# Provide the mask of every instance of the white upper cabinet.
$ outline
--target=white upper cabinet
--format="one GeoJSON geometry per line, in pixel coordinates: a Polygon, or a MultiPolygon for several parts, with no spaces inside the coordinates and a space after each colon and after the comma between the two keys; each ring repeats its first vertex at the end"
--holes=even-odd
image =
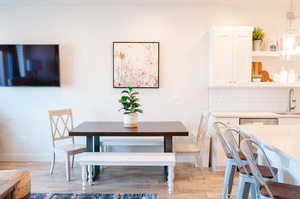
{"type": "Polygon", "coordinates": [[[214,27],[210,32],[209,68],[210,74],[209,73],[210,78],[209,83],[210,86],[232,86],[242,84],[246,84],[251,82],[251,73],[252,51],[252,27],[214,27]]]}
{"type": "Polygon", "coordinates": [[[233,59],[231,58],[233,53],[233,47],[232,43],[233,39],[233,35],[229,32],[217,32],[211,37],[210,52],[210,83],[214,85],[219,85],[230,84],[233,79],[232,76],[233,72],[232,69],[233,63],[233,59]]]}
{"type": "Polygon", "coordinates": [[[233,45],[233,49],[234,53],[233,54],[233,58],[234,62],[233,67],[234,76],[233,77],[235,80],[237,84],[241,84],[250,83],[251,81],[252,60],[252,31],[248,32],[237,32],[232,34],[234,34],[233,39],[234,44],[233,45]]]}

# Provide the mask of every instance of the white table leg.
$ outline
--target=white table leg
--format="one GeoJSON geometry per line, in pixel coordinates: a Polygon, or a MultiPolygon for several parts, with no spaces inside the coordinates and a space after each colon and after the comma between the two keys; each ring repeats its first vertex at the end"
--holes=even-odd
{"type": "Polygon", "coordinates": [[[93,181],[92,170],[92,165],[88,165],[88,179],[89,185],[92,185],[93,181]]]}
{"type": "Polygon", "coordinates": [[[86,165],[82,165],[82,185],[84,190],[87,182],[87,166],[86,165]]]}
{"type": "Polygon", "coordinates": [[[168,190],[170,194],[173,192],[174,188],[174,166],[168,166],[168,190]]]}

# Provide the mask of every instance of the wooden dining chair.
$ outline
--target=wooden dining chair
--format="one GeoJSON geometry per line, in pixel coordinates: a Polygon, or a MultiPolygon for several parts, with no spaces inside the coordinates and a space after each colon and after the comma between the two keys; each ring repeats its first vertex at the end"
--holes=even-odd
{"type": "Polygon", "coordinates": [[[50,110],[48,111],[49,115],[51,132],[52,138],[53,153],[51,166],[50,171],[50,175],[54,174],[53,173],[55,162],[56,157],[56,153],[60,153],[66,156],[66,175],[67,181],[70,181],[70,159],[72,156],[72,169],[74,165],[74,159],[76,154],[81,153],[86,151],[86,147],[84,145],[76,144],[75,145],[74,137],[68,135],[69,131],[73,128],[73,123],[72,110],[70,109],[63,109],[59,110],[50,110]],[[70,143],[66,143],[64,142],[69,142],[70,143]]]}
{"type": "Polygon", "coordinates": [[[176,152],[176,156],[192,156],[194,159],[194,165],[195,167],[199,167],[201,163],[200,157],[204,155],[205,154],[201,154],[201,148],[204,149],[203,145],[205,144],[204,139],[208,132],[208,125],[210,116],[209,113],[202,113],[201,116],[197,131],[195,135],[191,135],[187,137],[183,137],[177,138],[174,139],[174,151],[176,152]]]}

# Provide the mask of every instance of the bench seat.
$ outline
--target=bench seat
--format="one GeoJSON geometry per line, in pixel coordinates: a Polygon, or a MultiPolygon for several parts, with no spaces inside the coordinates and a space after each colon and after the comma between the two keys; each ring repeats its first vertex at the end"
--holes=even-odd
{"type": "Polygon", "coordinates": [[[96,165],[107,166],[168,166],[168,190],[170,193],[173,192],[174,169],[176,162],[175,153],[141,153],[121,152],[123,153],[115,152],[84,152],[80,158],[79,161],[82,167],[82,171],[83,189],[86,185],[86,181],[88,180],[90,185],[92,184],[92,166],[96,165]],[[88,177],[87,174],[87,169],[88,171],[88,177]]]}

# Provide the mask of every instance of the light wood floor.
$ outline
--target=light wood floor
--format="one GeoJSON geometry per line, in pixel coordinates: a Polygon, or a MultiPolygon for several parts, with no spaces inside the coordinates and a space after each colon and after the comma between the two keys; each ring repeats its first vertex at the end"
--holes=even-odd
{"type": "MultiPolygon", "coordinates": [[[[98,181],[91,187],[87,188],[85,192],[94,193],[158,193],[158,199],[170,198],[177,199],[220,199],[220,193],[222,188],[223,178],[223,173],[206,170],[199,168],[195,168],[190,164],[184,164],[180,163],[176,165],[175,174],[175,181],[174,192],[171,196],[167,192],[167,186],[163,180],[163,168],[157,167],[109,167],[105,168],[98,181]]],[[[78,193],[82,193],[81,180],[81,170],[79,165],[76,165],[72,171],[72,180],[68,183],[65,179],[65,169],[63,163],[57,163],[54,172],[54,176],[49,176],[49,163],[24,162],[20,163],[6,162],[0,162],[0,169],[25,169],[31,171],[32,175],[32,192],[55,193],[59,192],[78,193]]]]}

